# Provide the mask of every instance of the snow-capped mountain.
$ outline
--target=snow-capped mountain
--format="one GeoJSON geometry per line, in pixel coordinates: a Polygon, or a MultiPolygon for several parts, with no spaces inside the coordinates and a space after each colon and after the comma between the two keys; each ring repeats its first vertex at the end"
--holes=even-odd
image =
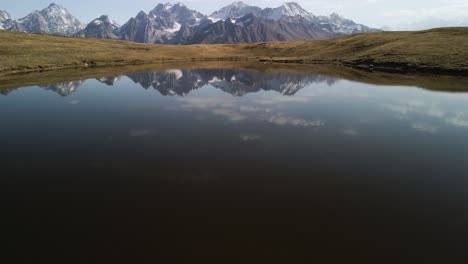
{"type": "Polygon", "coordinates": [[[76,34],[76,36],[84,37],[89,38],[100,38],[119,39],[119,30],[120,26],[114,21],[110,19],[107,15],[103,15],[89,23],[85,28],[76,34]]]}
{"type": "Polygon", "coordinates": [[[249,14],[235,20],[229,20],[219,21],[215,23],[199,26],[195,31],[192,36],[186,39],[186,44],[211,43],[243,43],[273,41],[282,41],[304,39],[316,39],[336,36],[335,34],[316,27],[305,19],[297,19],[293,21],[284,20],[278,21],[270,20],[250,14],[249,14]]]}
{"type": "Polygon", "coordinates": [[[298,4],[293,2],[286,3],[276,8],[262,8],[247,5],[241,2],[236,2],[223,8],[209,16],[210,20],[216,22],[211,24],[206,24],[197,28],[190,37],[185,37],[185,44],[210,43],[234,43],[264,41],[279,41],[305,39],[314,39],[334,37],[342,35],[367,32],[380,31],[363,25],[358,24],[335,13],[329,16],[317,16],[307,11],[298,4]]]}
{"type": "Polygon", "coordinates": [[[294,2],[288,2],[276,8],[267,8],[262,11],[261,16],[268,19],[276,21],[293,17],[301,17],[310,21],[314,21],[315,20],[315,16],[304,9],[298,4],[294,2]]]}
{"type": "Polygon", "coordinates": [[[298,4],[294,2],[289,2],[275,8],[267,8],[263,9],[259,7],[255,6],[251,6],[246,4],[242,2],[235,2],[232,4],[224,7],[210,15],[209,18],[214,22],[221,20],[240,18],[246,15],[250,14],[267,19],[277,21],[290,18],[297,17],[301,17],[313,21],[315,18],[315,16],[304,9],[298,4]]]}
{"type": "Polygon", "coordinates": [[[261,15],[262,10],[260,7],[252,6],[246,4],[242,2],[235,2],[232,4],[227,6],[220,9],[220,10],[216,11],[209,16],[209,19],[214,22],[216,22],[220,20],[225,20],[231,18],[238,18],[242,17],[251,13],[257,16],[261,15]]]}
{"type": "Polygon", "coordinates": [[[1,10],[0,11],[0,30],[7,28],[7,24],[9,20],[10,22],[12,18],[11,17],[9,13],[5,11],[1,10]]]}
{"type": "Polygon", "coordinates": [[[236,43],[329,38],[349,34],[378,31],[335,14],[328,16],[316,16],[303,8],[299,4],[292,2],[287,3],[275,8],[262,8],[248,5],[242,2],[235,2],[215,12],[208,17],[180,3],[174,4],[169,3],[159,4],[147,13],[142,11],[132,18],[121,27],[107,16],[102,16],[90,22],[86,28],[64,8],[54,4],[41,11],[36,11],[22,19],[16,20],[8,19],[9,15],[3,13],[4,21],[2,27],[10,30],[30,32],[80,36],[85,37],[119,39],[143,43],[172,44],[225,43],[236,43]]]}
{"type": "Polygon", "coordinates": [[[206,16],[196,11],[191,10],[181,3],[173,4],[167,3],[165,4],[159,4],[148,14],[142,11],[134,18],[131,19],[121,27],[120,31],[121,39],[147,43],[170,43],[172,38],[180,31],[183,25],[192,26],[198,25],[204,20],[206,20],[206,16]]]}
{"type": "Polygon", "coordinates": [[[192,29],[190,33],[185,33],[184,38],[179,39],[178,43],[187,44],[210,43],[235,43],[252,42],[279,41],[328,38],[349,34],[378,31],[379,30],[358,24],[335,13],[329,16],[322,16],[318,17],[302,8],[299,4],[291,2],[284,4],[279,7],[262,9],[258,7],[252,7],[241,2],[237,2],[211,14],[209,19],[215,23],[206,23],[192,29]]]}
{"type": "Polygon", "coordinates": [[[35,33],[42,33],[64,35],[72,35],[81,30],[83,26],[79,20],[72,15],[64,8],[58,5],[52,3],[46,8],[40,11],[35,11],[23,18],[14,21],[9,28],[10,30],[17,31],[35,33]]]}

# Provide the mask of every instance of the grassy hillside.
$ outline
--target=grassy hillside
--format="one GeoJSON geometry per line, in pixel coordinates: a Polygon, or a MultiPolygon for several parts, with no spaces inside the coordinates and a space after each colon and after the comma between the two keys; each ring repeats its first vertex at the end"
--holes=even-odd
{"type": "Polygon", "coordinates": [[[0,75],[32,71],[82,67],[139,64],[150,64],[166,62],[202,61],[211,60],[224,61],[243,60],[256,61],[312,63],[333,64],[393,71],[408,71],[459,74],[468,74],[468,28],[446,28],[415,32],[386,32],[359,34],[332,39],[232,45],[202,45],[180,46],[143,44],[121,41],[74,38],[0,31],[0,75]]]}
{"type": "Polygon", "coordinates": [[[386,70],[393,70],[435,72],[439,71],[450,73],[464,72],[466,74],[468,70],[468,28],[442,28],[432,30],[413,32],[387,32],[360,34],[325,40],[313,41],[301,41],[285,43],[259,44],[253,45],[252,49],[256,52],[263,52],[267,54],[275,54],[275,57],[284,57],[301,58],[306,62],[315,62],[330,61],[346,65],[366,67],[371,66],[386,70]]]}

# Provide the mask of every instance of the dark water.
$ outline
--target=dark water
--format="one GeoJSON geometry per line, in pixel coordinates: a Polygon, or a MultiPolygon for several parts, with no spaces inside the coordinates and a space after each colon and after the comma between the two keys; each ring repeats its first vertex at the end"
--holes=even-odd
{"type": "Polygon", "coordinates": [[[154,263],[160,260],[191,263],[209,260],[242,263],[310,263],[314,261],[347,263],[353,261],[380,263],[409,260],[423,263],[436,260],[440,263],[462,263],[468,252],[468,94],[433,92],[414,87],[369,85],[320,75],[211,70],[176,70],[97,79],[1,91],[5,96],[0,96],[0,139],[3,239],[8,245],[4,250],[16,258],[12,263],[31,263],[57,261],[64,263],[154,263]]]}

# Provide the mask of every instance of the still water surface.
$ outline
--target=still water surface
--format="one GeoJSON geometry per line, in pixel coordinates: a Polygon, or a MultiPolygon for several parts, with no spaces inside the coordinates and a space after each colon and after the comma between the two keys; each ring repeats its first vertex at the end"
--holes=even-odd
{"type": "Polygon", "coordinates": [[[311,74],[272,73],[217,69],[173,70],[125,75],[0,91],[0,151],[5,225],[9,251],[16,255],[18,263],[57,259],[66,263],[154,262],[163,257],[243,256],[245,261],[307,263],[313,260],[340,261],[356,259],[381,263],[402,257],[413,257],[417,260],[445,260],[466,257],[468,243],[468,94],[429,91],[415,87],[372,85],[311,74]]]}

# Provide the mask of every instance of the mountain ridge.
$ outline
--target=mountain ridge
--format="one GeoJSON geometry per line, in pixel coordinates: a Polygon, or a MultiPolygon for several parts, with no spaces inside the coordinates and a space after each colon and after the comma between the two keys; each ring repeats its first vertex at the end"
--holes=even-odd
{"type": "Polygon", "coordinates": [[[279,41],[330,38],[350,34],[380,31],[338,16],[316,16],[303,8],[295,2],[288,2],[274,8],[263,8],[248,5],[239,1],[222,8],[208,16],[189,8],[181,3],[161,3],[148,12],[141,11],[121,26],[104,16],[95,19],[86,25],[84,25],[64,8],[53,3],[41,11],[35,11],[23,18],[14,20],[5,12],[0,12],[0,29],[32,33],[40,33],[91,38],[100,38],[117,39],[150,44],[188,44],[217,43],[232,44],[250,42],[279,41]],[[249,19],[256,23],[246,24],[249,19]]]}

